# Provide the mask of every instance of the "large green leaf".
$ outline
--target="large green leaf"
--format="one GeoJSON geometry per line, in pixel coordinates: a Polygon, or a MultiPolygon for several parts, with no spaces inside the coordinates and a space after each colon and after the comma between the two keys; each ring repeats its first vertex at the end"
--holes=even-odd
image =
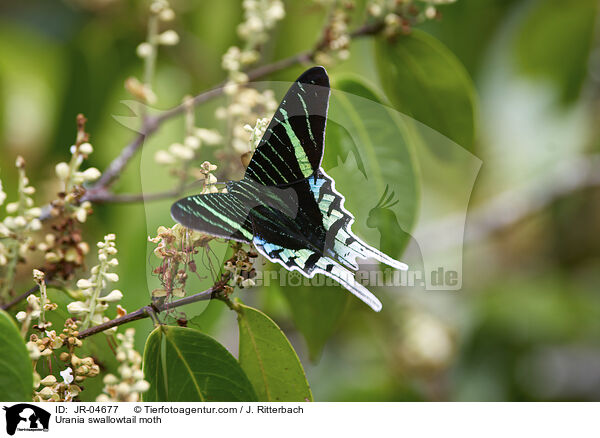
{"type": "Polygon", "coordinates": [[[281,402],[302,401],[312,401],[312,394],[299,358],[285,335],[273,320],[259,310],[239,304],[238,318],[239,332],[239,363],[252,383],[257,394],[259,401],[277,401],[281,402]]]}
{"type": "Polygon", "coordinates": [[[31,400],[33,388],[33,370],[31,361],[24,341],[17,326],[8,314],[0,309],[0,342],[2,346],[2,353],[0,356],[0,400],[8,402],[19,401],[26,401],[31,400]]]}
{"type": "Polygon", "coordinates": [[[399,36],[392,41],[380,38],[376,42],[376,55],[378,72],[386,95],[395,108],[443,134],[468,150],[473,151],[475,132],[475,100],[474,86],[464,67],[452,52],[437,39],[421,31],[414,30],[408,35],[399,36]]]}
{"type": "Polygon", "coordinates": [[[282,287],[281,291],[288,302],[295,326],[301,332],[307,343],[310,359],[316,361],[319,357],[325,345],[339,325],[351,298],[350,293],[340,286],[300,286],[298,287],[282,287]]]}
{"type": "Polygon", "coordinates": [[[517,61],[522,71],[536,78],[548,79],[558,88],[560,99],[565,103],[569,103],[577,98],[589,71],[588,62],[594,36],[594,26],[596,21],[598,6],[597,0],[578,0],[567,5],[562,0],[537,0],[523,21],[514,41],[517,61]]]}
{"type": "Polygon", "coordinates": [[[144,375],[151,385],[151,389],[144,394],[144,401],[256,401],[256,395],[251,383],[235,358],[220,344],[214,339],[195,330],[181,327],[160,326],[151,333],[147,340],[144,355],[144,375]]]}

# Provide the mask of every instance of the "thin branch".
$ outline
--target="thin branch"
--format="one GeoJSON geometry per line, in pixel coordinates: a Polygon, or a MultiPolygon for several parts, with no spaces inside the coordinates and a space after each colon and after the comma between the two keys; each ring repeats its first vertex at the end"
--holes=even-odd
{"type": "Polygon", "coordinates": [[[95,192],[90,196],[86,197],[86,200],[97,203],[131,203],[148,202],[172,198],[177,196],[183,191],[178,188],[166,191],[146,194],[142,193],[124,194],[114,194],[108,191],[95,192]]]}
{"type": "Polygon", "coordinates": [[[6,310],[13,306],[17,304],[28,297],[30,295],[36,293],[39,289],[39,285],[36,285],[30,289],[26,292],[20,295],[15,298],[10,302],[6,304],[0,305],[0,309],[5,310],[6,310]]]}
{"type": "Polygon", "coordinates": [[[97,203],[127,203],[150,202],[160,200],[173,198],[179,196],[183,193],[195,187],[204,185],[204,181],[202,179],[186,184],[179,184],[179,186],[173,189],[161,192],[148,193],[114,194],[107,190],[93,192],[93,194],[86,197],[86,200],[97,203]]]}
{"type": "MultiPolygon", "coordinates": [[[[146,137],[158,130],[162,123],[184,112],[187,105],[183,103],[155,116],[148,116],[144,118],[140,131],[132,142],[123,149],[120,155],[113,160],[97,182],[89,189],[83,200],[90,200],[103,197],[97,193],[102,193],[113,183],[117,180],[124,169],[136,153],[142,146],[146,137]]],[[[323,48],[321,42],[314,48],[266,65],[257,67],[247,72],[249,81],[255,81],[270,74],[283,70],[295,65],[312,61],[316,53],[323,48]]],[[[192,100],[192,105],[197,106],[223,94],[224,81],[213,88],[195,96],[192,100]]],[[[351,39],[378,34],[384,27],[384,22],[377,22],[365,25],[357,29],[350,34],[351,39]]]]}
{"type": "Polygon", "coordinates": [[[216,297],[216,294],[222,291],[226,286],[228,278],[214,285],[213,287],[206,290],[190,296],[182,298],[176,301],[166,303],[156,304],[145,306],[133,312],[107,322],[79,332],[78,338],[82,339],[109,329],[115,327],[131,322],[149,317],[153,314],[176,308],[196,302],[209,300],[216,297]]]}
{"type": "Polygon", "coordinates": [[[600,187],[600,154],[574,157],[570,159],[565,159],[539,177],[533,179],[515,188],[506,191],[495,196],[490,200],[475,208],[466,215],[466,224],[464,215],[453,215],[439,219],[422,229],[419,244],[424,246],[435,247],[440,251],[447,249],[455,244],[447,230],[465,228],[464,245],[474,244],[493,236],[498,232],[515,225],[541,211],[557,200],[584,189],[595,187],[600,187]]]}

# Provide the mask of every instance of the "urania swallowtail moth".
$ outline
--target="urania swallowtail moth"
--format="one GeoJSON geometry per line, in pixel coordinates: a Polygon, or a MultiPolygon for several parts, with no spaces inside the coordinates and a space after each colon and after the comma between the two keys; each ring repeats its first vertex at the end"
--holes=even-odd
{"type": "Polygon", "coordinates": [[[355,217],[344,208],[344,197],[336,191],[334,181],[321,168],[330,91],[329,79],[326,70],[321,66],[308,69],[291,86],[273,117],[254,153],[242,180],[227,182],[227,192],[189,196],[174,203],[171,209],[172,217],[183,226],[219,237],[254,244],[257,250],[272,262],[277,262],[290,271],[295,270],[310,278],[319,273],[331,277],[375,310],[380,311],[383,305],[371,292],[355,280],[353,272],[359,269],[355,258],[372,258],[398,269],[406,270],[407,266],[361,241],[350,229],[355,217]]]}

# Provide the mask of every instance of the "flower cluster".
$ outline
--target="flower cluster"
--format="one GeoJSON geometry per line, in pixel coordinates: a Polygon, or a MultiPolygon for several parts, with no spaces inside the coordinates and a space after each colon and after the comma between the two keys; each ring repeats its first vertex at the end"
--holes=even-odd
{"type": "Polygon", "coordinates": [[[36,347],[39,351],[38,357],[32,356],[34,367],[39,357],[52,355],[55,350],[65,347],[69,350],[59,354],[59,359],[67,364],[66,368],[60,372],[62,383],[52,373],[42,378],[34,370],[34,387],[38,388],[41,384],[42,389],[34,392],[33,402],[54,401],[66,402],[73,401],[82,390],[81,383],[88,379],[100,375],[100,368],[91,357],[80,358],[74,353],[75,349],[82,346],[82,341],[77,338],[78,332],[78,323],[70,319],[66,319],[62,334],[56,335],[55,331],[45,332],[46,336],[41,338],[34,334],[30,338],[28,346],[32,352],[36,347]]]}
{"type": "Polygon", "coordinates": [[[284,18],[285,12],[284,6],[281,0],[243,0],[244,16],[244,21],[238,25],[238,34],[244,42],[244,48],[233,46],[229,48],[222,58],[222,66],[228,73],[230,84],[243,84],[248,81],[248,77],[243,71],[244,68],[256,62],[259,58],[258,48],[268,40],[268,32],[275,26],[277,22],[284,18]]]}
{"type": "Polygon", "coordinates": [[[104,384],[103,393],[97,397],[96,401],[100,402],[115,401],[119,401],[136,402],[140,400],[140,394],[148,390],[151,385],[144,378],[143,372],[141,368],[142,358],[140,354],[134,349],[134,341],[135,329],[129,328],[122,334],[117,334],[117,338],[119,342],[116,353],[116,359],[121,363],[118,369],[119,375],[107,374],[103,380],[104,384]]]}
{"type": "Polygon", "coordinates": [[[371,0],[367,7],[367,11],[371,16],[379,19],[383,19],[384,26],[384,34],[388,37],[393,37],[398,34],[406,34],[410,32],[412,26],[430,20],[438,18],[439,12],[436,7],[437,5],[453,3],[457,0],[417,0],[410,1],[388,0],[371,0]]]}
{"type": "Polygon", "coordinates": [[[162,287],[154,290],[152,294],[153,298],[170,297],[181,297],[185,295],[185,286],[189,271],[196,274],[196,267],[194,259],[194,255],[198,253],[198,248],[202,247],[206,247],[213,237],[200,232],[188,229],[178,224],[171,228],[159,227],[157,231],[157,236],[153,238],[149,237],[148,241],[158,244],[153,253],[163,261],[153,272],[159,276],[162,287]]]}
{"type": "Polygon", "coordinates": [[[239,247],[240,248],[235,248],[233,256],[225,262],[224,266],[225,270],[231,273],[231,277],[234,285],[236,285],[241,288],[250,288],[256,285],[254,279],[256,275],[256,271],[253,265],[254,261],[252,260],[259,256],[254,250],[247,251],[239,247]]]}
{"type": "MultiPolygon", "coordinates": [[[[193,101],[191,97],[187,96],[183,103],[186,109],[186,135],[183,143],[176,142],[171,144],[167,150],[158,150],[154,158],[157,163],[171,166],[171,173],[178,177],[184,183],[190,175],[197,180],[204,180],[204,190],[216,182],[216,177],[210,173],[216,170],[216,166],[206,161],[199,168],[189,164],[198,158],[201,147],[203,145],[215,146],[222,142],[222,137],[217,131],[200,128],[196,128],[195,123],[193,101]],[[210,166],[210,171],[206,168],[210,166]]],[[[212,187],[211,192],[217,192],[216,187],[212,187]]]]}
{"type": "Polygon", "coordinates": [[[142,102],[151,104],[155,103],[157,99],[152,87],[152,83],[158,49],[159,45],[168,46],[172,46],[178,44],[179,40],[179,36],[175,30],[169,29],[159,33],[159,27],[161,22],[170,22],[174,20],[175,14],[166,0],[154,0],[150,5],[150,14],[148,24],[148,32],[146,40],[138,45],[136,51],[138,56],[144,60],[145,67],[144,78],[143,82],[134,77],[129,77],[125,82],[125,87],[129,93],[142,102]]]}
{"type": "Polygon", "coordinates": [[[53,323],[46,321],[45,314],[46,311],[52,311],[57,309],[57,304],[53,303],[48,300],[45,279],[45,274],[41,271],[34,269],[33,272],[33,278],[39,287],[40,293],[40,298],[32,294],[27,297],[28,306],[26,311],[21,311],[17,313],[16,318],[22,325],[22,333],[26,334],[29,328],[31,320],[38,319],[38,324],[33,328],[37,330],[43,331],[51,327],[53,323]]]}
{"type": "Polygon", "coordinates": [[[91,269],[91,276],[86,279],[81,279],[76,283],[79,290],[75,295],[80,299],[71,303],[66,307],[71,315],[84,319],[81,326],[84,329],[94,325],[100,324],[110,319],[103,314],[108,308],[110,303],[115,303],[121,300],[123,296],[122,292],[116,289],[102,296],[109,283],[116,282],[119,280],[118,274],[109,271],[113,268],[118,265],[118,259],[114,257],[117,253],[114,234],[105,235],[104,241],[97,244],[98,248],[98,257],[99,263],[91,269]]]}
{"type": "Polygon", "coordinates": [[[32,327],[35,332],[30,335],[26,347],[33,364],[34,390],[42,386],[42,389],[34,391],[33,401],[72,401],[82,390],[79,384],[89,377],[95,377],[100,373],[100,369],[91,357],[80,359],[74,354],[74,349],[82,346],[82,341],[78,339],[78,323],[69,318],[65,321],[62,333],[58,334],[55,330],[48,330],[52,325],[46,318],[46,312],[56,311],[58,304],[51,302],[47,295],[44,272],[33,269],[33,278],[39,286],[40,296],[29,295],[27,299],[28,306],[27,310],[17,313],[16,318],[21,324],[21,333],[27,335],[32,319],[38,319],[38,323],[32,327]],[[62,383],[51,373],[42,378],[37,371],[37,362],[42,359],[46,359],[49,363],[57,351],[66,347],[68,351],[63,351],[58,357],[69,365],[60,373],[63,378],[62,383]]]}
{"type": "Polygon", "coordinates": [[[84,223],[92,212],[91,204],[87,201],[81,201],[86,192],[84,184],[97,180],[101,175],[100,171],[93,167],[82,169],[82,164],[93,152],[93,148],[89,141],[89,136],[85,130],[85,117],[80,114],[77,118],[77,133],[76,142],[70,147],[71,159],[67,162],[61,162],[56,165],[55,172],[62,185],[62,190],[58,193],[57,198],[50,203],[49,217],[53,219],[50,233],[46,234],[42,242],[37,245],[37,249],[45,253],[46,265],[43,269],[50,278],[60,273],[64,279],[70,278],[76,269],[83,266],[84,260],[89,251],[89,245],[83,241],[79,224],[84,223]]]}
{"type": "Polygon", "coordinates": [[[284,3],[280,0],[243,0],[244,16],[245,20],[238,26],[238,33],[241,38],[246,41],[248,46],[255,47],[265,42],[268,37],[268,31],[272,29],[278,21],[284,18],[285,14],[284,3]]]}
{"type": "Polygon", "coordinates": [[[348,26],[350,19],[348,12],[354,8],[353,2],[334,2],[332,9],[329,16],[329,20],[324,30],[323,37],[314,56],[315,62],[319,64],[331,64],[338,60],[342,61],[348,59],[350,55],[349,49],[351,40],[348,26]]]}
{"type": "Polygon", "coordinates": [[[244,127],[245,130],[250,133],[250,141],[249,139],[250,149],[241,155],[241,160],[244,168],[247,168],[252,158],[253,154],[266,130],[268,126],[269,122],[269,118],[259,118],[256,122],[255,126],[253,127],[247,123],[244,127]]]}
{"type": "MultiPolygon", "coordinates": [[[[5,205],[7,215],[0,224],[0,245],[0,266],[3,274],[0,278],[0,298],[6,298],[12,289],[17,263],[26,257],[27,253],[35,249],[32,233],[41,229],[41,222],[39,218],[41,214],[41,209],[34,206],[34,202],[31,196],[35,193],[35,188],[29,185],[29,180],[26,175],[25,168],[25,160],[19,155],[15,164],[18,170],[18,200],[5,205]]],[[[0,199],[4,202],[6,195],[0,188],[0,199]]]]}
{"type": "Polygon", "coordinates": [[[68,162],[60,162],[55,167],[55,172],[62,185],[62,191],[58,194],[58,198],[51,203],[51,208],[50,213],[51,217],[69,217],[75,219],[81,223],[85,222],[89,213],[91,213],[91,204],[87,202],[80,203],[80,200],[85,193],[83,185],[97,180],[101,176],[101,172],[97,168],[91,167],[84,170],[81,167],[83,163],[93,152],[93,148],[89,141],[89,135],[85,130],[86,118],[80,114],[77,117],[77,131],[76,142],[70,148],[71,158],[68,162]]]}
{"type": "Polygon", "coordinates": [[[271,117],[277,107],[277,102],[274,94],[272,90],[267,90],[260,92],[255,89],[250,88],[226,85],[225,92],[231,97],[230,102],[226,107],[219,107],[216,111],[216,115],[217,119],[227,120],[228,124],[231,128],[231,145],[234,151],[239,155],[246,153],[250,151],[249,147],[251,135],[249,131],[244,128],[247,125],[254,125],[258,118],[271,117]]]}
{"type": "Polygon", "coordinates": [[[249,152],[248,147],[250,137],[249,132],[244,129],[245,124],[254,124],[258,118],[272,115],[278,105],[271,90],[261,92],[244,86],[248,81],[248,76],[242,71],[259,59],[258,49],[267,39],[268,33],[285,15],[283,3],[279,0],[245,0],[243,4],[245,20],[238,27],[238,32],[245,44],[243,49],[235,46],[229,48],[222,58],[222,66],[229,76],[224,88],[224,92],[228,97],[226,106],[218,108],[216,112],[217,119],[227,120],[230,131],[229,135],[233,150],[240,156],[249,152]]]}

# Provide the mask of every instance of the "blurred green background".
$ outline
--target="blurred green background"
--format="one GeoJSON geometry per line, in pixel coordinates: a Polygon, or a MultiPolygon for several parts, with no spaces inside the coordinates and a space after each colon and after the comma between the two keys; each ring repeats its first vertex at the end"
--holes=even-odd
{"type": "MultiPolygon", "coordinates": [[[[449,64],[460,69],[472,90],[474,130],[443,132],[483,160],[468,210],[475,213],[505,192],[511,196],[492,217],[502,224],[481,235],[468,214],[462,291],[428,292],[400,288],[384,295],[384,310],[377,315],[354,298],[333,309],[326,307],[326,299],[304,291],[287,298],[280,287],[242,292],[241,296],[273,317],[287,334],[304,364],[316,401],[487,400],[600,400],[600,191],[595,183],[576,185],[578,167],[566,168],[565,179],[555,178],[556,166],[598,153],[599,139],[597,127],[600,74],[596,1],[561,2],[557,0],[459,0],[454,4],[440,6],[441,18],[418,27],[439,40],[449,64]],[[542,181],[533,192],[524,189],[533,180],[542,181]],[[531,211],[510,219],[528,205],[531,211]],[[302,316],[308,299],[313,307],[302,316]]],[[[134,133],[115,121],[112,115],[129,115],[120,101],[131,99],[122,86],[127,76],[141,76],[142,64],[134,52],[146,33],[147,3],[141,1],[85,0],[55,1],[0,2],[0,176],[10,199],[15,190],[16,174],[13,163],[19,153],[27,159],[28,175],[38,189],[39,205],[52,198],[54,163],[66,160],[75,135],[75,115],[85,113],[95,151],[89,164],[103,170],[131,139],[134,133]]],[[[241,0],[210,1],[171,1],[178,17],[172,26],[181,35],[180,45],[160,49],[155,90],[160,110],[176,105],[185,94],[195,94],[222,82],[221,55],[238,40],[235,28],[242,18],[241,0]]],[[[123,304],[130,311],[148,303],[146,210],[140,205],[99,205],[85,227],[90,243],[113,231],[117,236],[123,304]]],[[[379,73],[395,61],[375,49],[373,38],[353,41],[349,59],[327,68],[333,80],[345,72],[361,76],[385,93],[396,109],[421,101],[426,115],[438,107],[445,114],[452,111],[441,96],[426,96],[427,81],[449,80],[443,64],[421,64],[424,90],[401,84],[397,103],[379,73]]],[[[318,40],[326,11],[311,2],[287,0],[285,19],[275,28],[273,40],[264,49],[264,64],[311,48],[318,40]]],[[[197,324],[235,352],[237,331],[235,316],[216,302],[197,324]]],[[[117,192],[141,192],[140,154],[114,187],[117,192]]],[[[180,140],[183,123],[180,117],[166,124],[151,142],[158,148],[180,140]]],[[[306,66],[294,66],[267,79],[292,81],[306,66]]],[[[136,322],[139,350],[152,327],[150,321],[136,322]]],[[[29,269],[20,269],[20,288],[29,288],[29,269]]],[[[362,2],[357,2],[354,23],[361,23],[362,2]]],[[[435,120],[421,120],[436,129],[435,120]]]]}

